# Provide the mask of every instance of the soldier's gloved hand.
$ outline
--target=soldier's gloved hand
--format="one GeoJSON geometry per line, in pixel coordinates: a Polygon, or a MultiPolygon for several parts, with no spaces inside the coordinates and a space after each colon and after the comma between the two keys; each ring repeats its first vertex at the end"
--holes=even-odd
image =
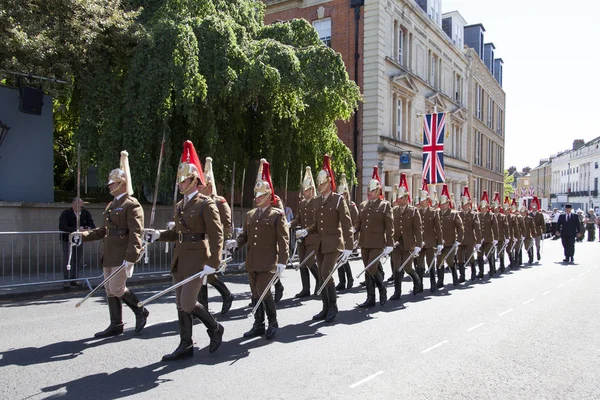
{"type": "Polygon", "coordinates": [[[123,263],[127,279],[132,277],[135,263],[124,260],[123,263]]]}
{"type": "Polygon", "coordinates": [[[498,242],[497,240],[493,240],[493,245],[496,246],[498,242]]]}
{"type": "Polygon", "coordinates": [[[144,240],[149,243],[154,243],[160,237],[160,233],[158,230],[152,229],[144,229],[144,240]]]}
{"type": "Polygon", "coordinates": [[[416,257],[420,252],[421,250],[421,247],[415,246],[413,252],[416,257]]]}
{"type": "Polygon", "coordinates": [[[510,240],[507,238],[506,238],[504,242],[505,242],[505,243],[507,246],[510,240]]]}
{"type": "Polygon", "coordinates": [[[455,243],[457,247],[461,245],[461,243],[457,241],[455,243]]]}
{"type": "Polygon", "coordinates": [[[388,255],[393,251],[394,247],[392,246],[386,246],[384,250],[384,254],[387,256],[388,255]]]}
{"type": "Polygon", "coordinates": [[[437,252],[440,253],[443,251],[443,244],[442,246],[441,244],[437,246],[437,252]]]}
{"type": "Polygon", "coordinates": [[[291,228],[291,224],[292,223],[288,222],[285,224],[286,228],[290,229],[291,228]]]}
{"type": "Polygon", "coordinates": [[[482,245],[484,243],[484,239],[482,237],[481,242],[482,245]]]}
{"type": "Polygon", "coordinates": [[[72,232],[70,235],[70,243],[74,246],[80,246],[82,242],[82,234],[79,232],[72,232]]]}
{"type": "Polygon", "coordinates": [[[202,278],[208,275],[215,273],[216,271],[215,269],[207,265],[205,265],[202,272],[200,273],[199,277],[202,278]]]}
{"type": "Polygon", "coordinates": [[[168,228],[166,229],[171,229],[175,228],[175,222],[173,221],[169,221],[166,226],[168,228]]]}
{"type": "Polygon", "coordinates": [[[343,261],[345,262],[347,261],[349,257],[352,252],[352,250],[343,250],[342,253],[343,261]]]}
{"type": "Polygon", "coordinates": [[[225,241],[225,249],[229,251],[231,250],[235,250],[238,246],[237,241],[233,239],[231,239],[225,241]]]}
{"type": "Polygon", "coordinates": [[[515,243],[519,240],[516,238],[517,237],[513,238],[513,242],[515,243]]]}
{"type": "Polygon", "coordinates": [[[480,251],[481,245],[482,244],[477,244],[475,245],[476,251],[480,251]]]}
{"type": "Polygon", "coordinates": [[[354,234],[356,233],[356,229],[353,227],[351,227],[351,231],[353,235],[354,234]]]}
{"type": "Polygon", "coordinates": [[[525,239],[525,237],[523,236],[521,236],[521,240],[524,241],[525,239]]]}
{"type": "Polygon", "coordinates": [[[308,235],[308,231],[305,229],[300,229],[296,231],[296,236],[299,238],[303,238],[307,236],[308,235]]]}
{"type": "Polygon", "coordinates": [[[276,265],[277,271],[277,275],[278,273],[281,277],[281,275],[286,268],[286,265],[284,264],[278,264],[276,265]]]}

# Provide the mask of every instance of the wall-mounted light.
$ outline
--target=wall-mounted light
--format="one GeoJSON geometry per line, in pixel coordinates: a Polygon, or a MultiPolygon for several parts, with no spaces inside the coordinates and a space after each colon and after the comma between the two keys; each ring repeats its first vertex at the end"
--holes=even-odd
{"type": "Polygon", "coordinates": [[[7,135],[10,128],[6,125],[0,120],[0,147],[7,135]]]}

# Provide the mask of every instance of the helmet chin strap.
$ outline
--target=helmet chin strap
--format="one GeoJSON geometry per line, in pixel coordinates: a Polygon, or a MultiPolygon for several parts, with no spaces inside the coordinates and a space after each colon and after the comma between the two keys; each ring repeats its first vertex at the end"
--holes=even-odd
{"type": "Polygon", "coordinates": [[[195,176],[193,179],[186,188],[182,189],[180,189],[180,193],[183,195],[186,195],[192,192],[195,187],[196,189],[197,185],[197,179],[195,176]]]}
{"type": "Polygon", "coordinates": [[[119,192],[122,187],[124,183],[125,182],[120,182],[117,187],[110,191],[110,194],[114,196],[115,197],[120,194],[119,192]]]}

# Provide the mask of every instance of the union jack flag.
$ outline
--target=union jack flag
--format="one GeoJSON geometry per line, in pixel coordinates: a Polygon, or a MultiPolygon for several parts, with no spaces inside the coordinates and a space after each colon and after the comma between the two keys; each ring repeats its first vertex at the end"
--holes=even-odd
{"type": "Polygon", "coordinates": [[[521,189],[521,197],[525,197],[526,195],[526,189],[527,188],[523,187],[521,189]]]}
{"type": "Polygon", "coordinates": [[[424,118],[423,142],[423,176],[428,184],[437,184],[445,182],[444,161],[444,147],[445,125],[446,113],[436,113],[432,114],[426,114],[424,118]]]}
{"type": "Polygon", "coordinates": [[[536,187],[532,186],[530,188],[530,194],[532,197],[535,196],[535,188],[536,187]]]}

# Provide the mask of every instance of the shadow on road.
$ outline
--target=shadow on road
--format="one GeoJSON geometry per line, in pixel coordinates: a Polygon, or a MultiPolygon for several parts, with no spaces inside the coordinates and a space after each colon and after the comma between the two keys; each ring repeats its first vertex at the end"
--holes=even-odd
{"type": "Polygon", "coordinates": [[[0,367],[11,365],[26,366],[73,359],[83,354],[85,350],[108,344],[112,344],[133,339],[153,339],[157,337],[169,336],[177,334],[177,325],[176,321],[170,321],[168,322],[160,323],[147,326],[140,335],[134,335],[132,330],[126,330],[124,334],[115,337],[102,339],[90,338],[86,338],[74,341],[64,341],[37,348],[31,347],[8,350],[0,353],[0,367]]]}

